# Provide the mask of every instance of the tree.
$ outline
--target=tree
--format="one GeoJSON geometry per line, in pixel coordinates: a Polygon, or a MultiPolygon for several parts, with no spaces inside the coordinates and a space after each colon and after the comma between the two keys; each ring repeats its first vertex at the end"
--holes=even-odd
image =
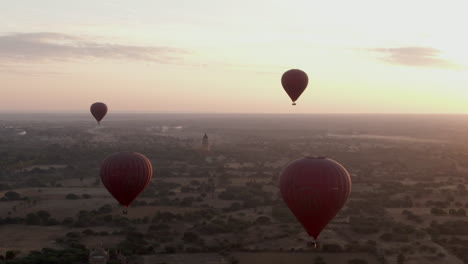
{"type": "Polygon", "coordinates": [[[173,254],[176,253],[176,248],[171,246],[166,246],[164,249],[165,253],[169,254],[173,254]]]}
{"type": "Polygon", "coordinates": [[[83,234],[89,236],[95,235],[97,233],[91,229],[86,229],[82,231],[83,234]]]}
{"type": "Polygon", "coordinates": [[[348,260],[348,262],[346,263],[351,264],[368,264],[368,262],[367,261],[362,259],[357,258],[355,259],[348,260]]]}
{"type": "Polygon", "coordinates": [[[199,236],[195,233],[191,232],[185,232],[183,236],[183,240],[188,243],[194,243],[198,241],[199,240],[199,236]]]}
{"type": "Polygon", "coordinates": [[[78,238],[80,237],[80,233],[78,232],[68,232],[66,235],[66,237],[71,238],[78,238]]]}
{"type": "Polygon", "coordinates": [[[437,208],[431,208],[431,214],[441,216],[441,215],[445,215],[447,214],[443,209],[437,208]]]}
{"type": "Polygon", "coordinates": [[[265,216],[259,216],[255,221],[255,223],[262,225],[265,225],[270,224],[271,221],[269,217],[265,216]]]}
{"type": "Polygon", "coordinates": [[[322,257],[320,256],[316,256],[318,257],[314,258],[314,262],[312,263],[317,264],[324,264],[326,263],[322,257]]]}
{"type": "Polygon", "coordinates": [[[67,194],[65,198],[71,200],[75,200],[79,199],[79,196],[78,196],[74,194],[70,193],[71,194],[67,194]]]}
{"type": "Polygon", "coordinates": [[[45,220],[50,217],[50,213],[44,210],[41,210],[36,213],[38,217],[39,216],[42,220],[45,220]]]}
{"type": "Polygon", "coordinates": [[[5,255],[5,259],[8,260],[14,259],[19,253],[19,251],[15,251],[9,250],[10,251],[6,251],[5,255]]]}
{"type": "Polygon", "coordinates": [[[388,233],[385,233],[381,235],[380,238],[381,239],[387,242],[392,240],[393,237],[392,234],[388,233]]]}
{"type": "Polygon", "coordinates": [[[56,225],[60,224],[60,223],[57,219],[53,218],[49,218],[45,221],[45,225],[49,226],[56,225]]]}
{"type": "Polygon", "coordinates": [[[7,253],[7,257],[14,257],[15,259],[11,261],[6,261],[6,263],[44,263],[52,264],[73,263],[87,263],[88,255],[88,251],[81,245],[77,244],[73,244],[71,248],[60,250],[53,249],[49,248],[44,248],[40,251],[33,251],[28,254],[30,255],[20,258],[16,257],[19,252],[7,253]]]}
{"type": "Polygon", "coordinates": [[[200,182],[196,180],[192,180],[190,183],[191,185],[196,186],[200,186],[200,182]]]}
{"type": "Polygon", "coordinates": [[[72,217],[67,217],[63,219],[62,223],[65,225],[69,225],[73,224],[74,221],[72,217]]]}
{"type": "Polygon", "coordinates": [[[29,225],[40,225],[41,223],[41,219],[38,215],[33,213],[29,213],[28,215],[27,213],[26,220],[26,224],[29,225]]]}
{"type": "Polygon", "coordinates": [[[343,251],[342,247],[338,244],[333,244],[329,243],[331,244],[325,244],[322,246],[322,250],[325,252],[341,252],[343,251]]]}
{"type": "Polygon", "coordinates": [[[405,256],[401,253],[400,253],[397,258],[397,264],[403,264],[405,260],[405,256]]]}
{"type": "Polygon", "coordinates": [[[4,196],[7,200],[13,201],[14,200],[19,200],[21,199],[21,195],[18,193],[13,191],[9,191],[5,193],[4,196]]]}

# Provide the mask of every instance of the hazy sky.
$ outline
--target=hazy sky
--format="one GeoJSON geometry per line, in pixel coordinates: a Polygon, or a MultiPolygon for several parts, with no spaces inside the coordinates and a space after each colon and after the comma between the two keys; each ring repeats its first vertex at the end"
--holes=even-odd
{"type": "Polygon", "coordinates": [[[294,113],[396,112],[439,113],[468,113],[468,38],[466,33],[468,2],[464,0],[457,1],[399,0],[386,1],[372,0],[329,0],[325,1],[301,0],[238,0],[234,1],[220,0],[118,0],[112,1],[98,0],[0,0],[0,111],[88,111],[90,103],[104,101],[112,111],[199,112],[271,112],[294,113]],[[300,68],[309,74],[309,86],[293,108],[280,83],[282,73],[291,68],[300,68]]]}

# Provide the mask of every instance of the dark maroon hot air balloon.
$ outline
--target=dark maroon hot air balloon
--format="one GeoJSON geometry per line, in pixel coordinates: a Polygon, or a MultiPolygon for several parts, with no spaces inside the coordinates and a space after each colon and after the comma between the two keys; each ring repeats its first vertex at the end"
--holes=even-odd
{"type": "Polygon", "coordinates": [[[282,75],[281,82],[284,89],[291,99],[293,103],[293,105],[296,105],[295,101],[297,100],[306,88],[308,84],[308,78],[307,74],[303,71],[298,69],[292,69],[287,71],[282,75]]]}
{"type": "Polygon", "coordinates": [[[280,178],[280,190],[284,200],[292,212],[303,226],[310,236],[317,240],[319,234],[344,205],[351,191],[351,179],[345,168],[334,160],[322,157],[314,158],[308,157],[304,157],[291,162],[287,166],[283,171],[280,178]]]}
{"type": "Polygon", "coordinates": [[[95,119],[97,120],[98,124],[100,124],[100,121],[104,118],[107,113],[108,110],[107,105],[101,102],[97,102],[93,104],[92,104],[90,108],[90,110],[95,119]]]}
{"type": "Polygon", "coordinates": [[[101,179],[104,185],[117,201],[124,206],[128,207],[139,194],[144,190],[151,180],[153,173],[152,166],[150,160],[140,153],[132,152],[118,152],[107,157],[102,163],[100,173],[101,179]]]}

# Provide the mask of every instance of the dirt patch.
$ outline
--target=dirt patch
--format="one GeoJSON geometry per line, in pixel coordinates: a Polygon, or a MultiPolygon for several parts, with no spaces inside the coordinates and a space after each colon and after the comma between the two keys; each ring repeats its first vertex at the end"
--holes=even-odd
{"type": "Polygon", "coordinates": [[[374,264],[379,263],[375,257],[369,254],[363,253],[336,253],[332,254],[322,253],[309,253],[293,252],[283,253],[271,252],[251,253],[247,253],[241,252],[239,253],[234,253],[233,256],[238,259],[240,264],[254,263],[259,264],[288,264],[292,263],[299,264],[308,264],[312,263],[316,257],[322,257],[326,263],[341,264],[347,264],[348,260],[357,258],[365,260],[370,264],[374,264]]]}
{"type": "Polygon", "coordinates": [[[55,248],[58,247],[54,240],[71,231],[68,228],[59,226],[52,226],[48,227],[38,226],[12,225],[0,226],[0,233],[2,234],[0,237],[0,251],[4,252],[7,250],[15,250],[19,249],[23,252],[28,252],[32,250],[39,250],[45,247],[55,248]]]}

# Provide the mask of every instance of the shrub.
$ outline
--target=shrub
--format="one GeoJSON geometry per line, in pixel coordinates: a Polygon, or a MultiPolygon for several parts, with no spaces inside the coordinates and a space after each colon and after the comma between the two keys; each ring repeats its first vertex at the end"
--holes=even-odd
{"type": "Polygon", "coordinates": [[[75,200],[80,199],[79,196],[78,196],[74,194],[70,193],[71,194],[67,194],[65,198],[71,200],[75,200]]]}

